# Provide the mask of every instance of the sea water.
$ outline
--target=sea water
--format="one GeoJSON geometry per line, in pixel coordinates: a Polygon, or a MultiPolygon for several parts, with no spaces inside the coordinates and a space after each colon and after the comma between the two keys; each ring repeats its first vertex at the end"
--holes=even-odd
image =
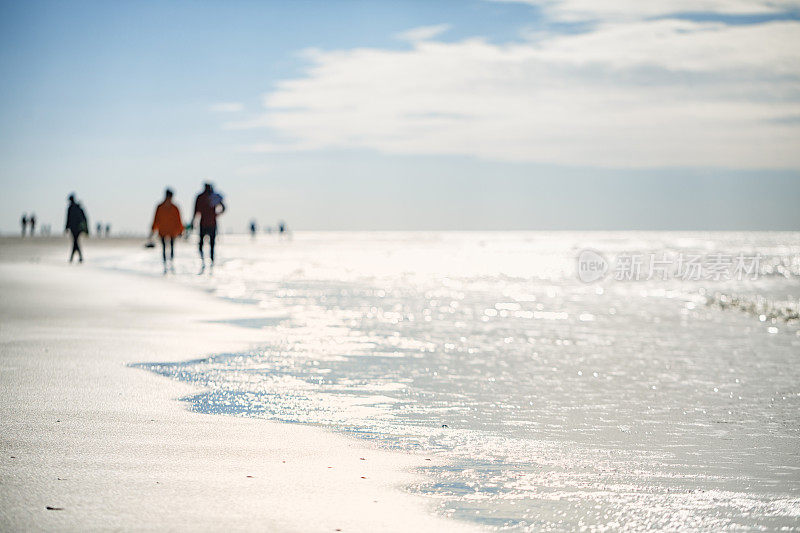
{"type": "MultiPolygon", "coordinates": [[[[139,365],[160,374],[200,385],[205,391],[185,399],[195,411],[317,425],[378,442],[382,446],[436,456],[447,465],[425,468],[425,482],[409,488],[436,500],[440,513],[504,530],[537,531],[737,530],[800,529],[800,336],[797,312],[800,295],[800,233],[549,232],[337,233],[296,233],[292,238],[223,236],[218,244],[219,259],[213,273],[198,276],[194,245],[179,249],[174,278],[252,307],[254,317],[233,321],[237,326],[263,329],[268,341],[252,352],[215,354],[187,362],[139,365]],[[580,281],[577,259],[585,249],[606,261],[606,274],[593,282],[580,281]],[[756,265],[737,280],[732,269],[733,257],[759,258],[756,265]],[[699,258],[707,270],[687,276],[689,257],[699,258]],[[732,259],[727,274],[709,263],[718,256],[732,259]],[[652,257],[676,267],[653,271],[652,257]],[[639,272],[619,267],[638,257],[639,272]]],[[[160,254],[144,251],[134,256],[106,258],[107,266],[159,273],[160,254]]]]}

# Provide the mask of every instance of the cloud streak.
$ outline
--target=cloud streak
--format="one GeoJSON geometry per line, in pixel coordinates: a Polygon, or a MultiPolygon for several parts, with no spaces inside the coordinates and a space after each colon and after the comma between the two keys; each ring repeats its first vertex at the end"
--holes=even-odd
{"type": "Polygon", "coordinates": [[[430,40],[440,35],[450,29],[450,24],[437,24],[439,25],[424,26],[415,28],[399,33],[395,37],[401,40],[412,42],[416,42],[430,40]]]}

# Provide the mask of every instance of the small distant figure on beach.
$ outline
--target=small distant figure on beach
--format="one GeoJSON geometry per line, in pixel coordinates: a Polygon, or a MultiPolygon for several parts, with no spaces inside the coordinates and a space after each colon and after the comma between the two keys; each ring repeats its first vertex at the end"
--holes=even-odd
{"type": "Polygon", "coordinates": [[[194,221],[199,215],[199,250],[201,261],[201,275],[205,270],[205,262],[203,249],[206,235],[209,240],[209,248],[210,266],[213,270],[215,255],[215,244],[217,229],[217,224],[216,220],[218,216],[225,212],[225,207],[222,195],[214,191],[211,183],[204,183],[204,190],[197,196],[192,219],[192,228],[194,225],[194,221]]]}
{"type": "Polygon", "coordinates": [[[36,216],[33,212],[29,217],[30,232],[29,230],[30,237],[35,235],[36,220],[36,216]]]}
{"type": "Polygon", "coordinates": [[[291,238],[291,234],[285,221],[279,220],[277,225],[278,229],[278,234],[279,238],[284,238],[289,239],[291,238]]]}
{"type": "Polygon", "coordinates": [[[255,238],[257,233],[257,223],[255,220],[251,220],[249,226],[249,230],[252,238],[255,238]]]}
{"type": "Polygon", "coordinates": [[[83,263],[83,258],[79,243],[79,236],[84,232],[88,233],[88,223],[85,212],[75,199],[75,194],[69,195],[69,204],[66,217],[65,232],[69,231],[72,235],[73,243],[72,251],[68,262],[72,262],[75,254],[77,253],[79,258],[79,262],[83,263]]]}
{"type": "Polygon", "coordinates": [[[105,228],[105,236],[107,239],[110,235],[111,228],[111,224],[110,223],[106,223],[105,228]]]}
{"type": "Polygon", "coordinates": [[[169,258],[169,266],[174,272],[174,240],[182,234],[184,229],[179,208],[172,200],[173,196],[173,191],[168,188],[165,192],[165,198],[163,202],[157,206],[155,213],[150,235],[150,240],[156,231],[158,232],[162,247],[162,256],[164,273],[166,274],[168,269],[166,247],[168,240],[170,249],[169,258]]]}
{"type": "Polygon", "coordinates": [[[96,225],[96,234],[97,238],[101,238],[102,236],[102,229],[103,227],[101,222],[98,222],[96,225]]]}
{"type": "Polygon", "coordinates": [[[26,233],[28,221],[27,213],[23,213],[21,219],[21,235],[24,239],[26,233]]]}

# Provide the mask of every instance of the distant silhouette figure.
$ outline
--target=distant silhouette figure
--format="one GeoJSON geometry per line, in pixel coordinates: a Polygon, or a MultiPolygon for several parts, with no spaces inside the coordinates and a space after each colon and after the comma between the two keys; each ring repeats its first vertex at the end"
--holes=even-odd
{"type": "Polygon", "coordinates": [[[215,256],[215,244],[217,229],[217,224],[216,220],[218,216],[225,212],[225,207],[222,196],[214,191],[211,183],[205,183],[203,192],[197,195],[192,220],[192,227],[195,219],[199,216],[199,233],[200,237],[199,244],[199,251],[202,264],[201,269],[201,274],[205,269],[205,262],[203,250],[205,237],[209,237],[209,248],[210,266],[213,267],[215,256]]]}
{"type": "Polygon", "coordinates": [[[291,234],[285,221],[281,220],[278,223],[278,232],[279,238],[291,239],[291,234]]]}
{"type": "Polygon", "coordinates": [[[106,223],[105,230],[105,236],[108,237],[110,236],[111,226],[111,224],[110,223],[106,223]]]}
{"type": "Polygon", "coordinates": [[[99,221],[96,225],[96,234],[97,238],[101,238],[102,236],[102,223],[100,222],[99,221]]]}
{"type": "Polygon", "coordinates": [[[249,227],[250,233],[252,238],[255,238],[257,233],[257,224],[255,220],[251,220],[249,227]]]}
{"type": "Polygon", "coordinates": [[[81,233],[86,232],[88,235],[88,222],[83,208],[77,203],[73,194],[69,196],[69,204],[66,217],[65,232],[68,231],[71,233],[73,240],[73,246],[69,261],[72,262],[76,252],[82,264],[83,260],[82,252],[79,245],[79,238],[81,233]]]}
{"type": "Polygon", "coordinates": [[[29,218],[30,231],[30,235],[34,237],[35,231],[36,221],[36,217],[34,213],[32,213],[29,218]]]}
{"type": "Polygon", "coordinates": [[[177,205],[172,202],[173,194],[172,190],[166,188],[164,201],[157,206],[155,213],[150,236],[152,238],[153,233],[157,231],[159,235],[162,247],[162,256],[164,271],[165,275],[167,271],[167,264],[166,243],[169,242],[170,252],[169,256],[170,262],[174,270],[174,239],[183,233],[183,225],[180,211],[177,205]]]}
{"type": "Polygon", "coordinates": [[[24,212],[21,218],[21,236],[24,238],[27,228],[28,220],[27,216],[24,212]]]}

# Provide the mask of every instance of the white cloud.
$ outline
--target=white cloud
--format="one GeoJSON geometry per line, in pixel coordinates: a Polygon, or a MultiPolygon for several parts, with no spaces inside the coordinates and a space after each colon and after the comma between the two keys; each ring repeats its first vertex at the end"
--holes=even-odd
{"type": "Polygon", "coordinates": [[[732,70],[744,75],[754,76],[760,72],[762,76],[781,75],[800,76],[800,22],[777,22],[757,25],[729,26],[719,23],[700,23],[671,19],[662,20],[607,24],[590,33],[552,38],[540,45],[542,54],[548,62],[586,65],[596,63],[619,69],[651,66],[679,72],[717,73],[732,70]]]}
{"type": "Polygon", "coordinates": [[[439,24],[436,25],[417,27],[400,33],[394,36],[398,39],[411,42],[425,41],[430,40],[440,35],[450,29],[450,24],[439,24]]]}
{"type": "Polygon", "coordinates": [[[551,36],[516,44],[496,45],[477,38],[449,44],[424,39],[405,51],[363,48],[343,51],[307,51],[311,65],[304,77],[280,82],[264,99],[266,111],[263,116],[231,127],[269,127],[274,140],[250,148],[263,151],[282,151],[339,148],[365,148],[393,154],[456,154],[497,160],[626,167],[683,166],[722,166],[756,168],[800,168],[800,21],[782,21],[736,26],[671,19],[605,22],[586,34],[551,36]]]}
{"type": "Polygon", "coordinates": [[[244,110],[244,104],[237,102],[221,102],[210,105],[210,111],[216,112],[227,113],[240,112],[244,110]]]}
{"type": "Polygon", "coordinates": [[[800,0],[493,0],[500,2],[524,3],[542,8],[547,15],[562,21],[608,20],[633,20],[666,16],[687,13],[712,13],[728,15],[756,15],[775,14],[800,8],[800,0]]]}

